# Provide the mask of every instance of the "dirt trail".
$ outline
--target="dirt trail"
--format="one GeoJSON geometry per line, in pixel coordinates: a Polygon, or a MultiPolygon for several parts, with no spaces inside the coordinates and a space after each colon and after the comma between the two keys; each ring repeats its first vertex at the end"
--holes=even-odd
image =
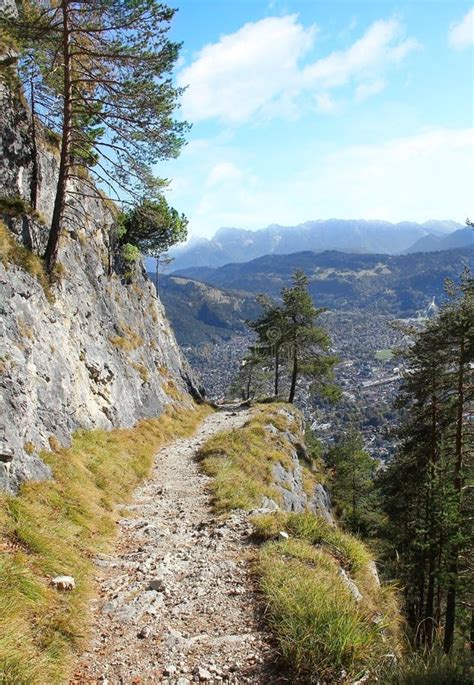
{"type": "Polygon", "coordinates": [[[241,426],[248,419],[248,411],[222,411],[207,417],[193,437],[178,440],[158,452],[152,477],[136,491],[133,503],[126,508],[131,511],[130,517],[120,520],[120,532],[114,555],[97,558],[100,594],[93,607],[94,620],[92,641],[89,651],[83,655],[71,683],[113,685],[150,684],[187,685],[194,682],[256,683],[263,685],[277,682],[278,678],[270,673],[272,658],[268,635],[262,630],[255,590],[249,563],[252,547],[248,540],[250,529],[245,513],[237,512],[223,521],[212,513],[207,492],[208,478],[200,472],[195,459],[197,451],[204,441],[218,431],[241,426]]]}

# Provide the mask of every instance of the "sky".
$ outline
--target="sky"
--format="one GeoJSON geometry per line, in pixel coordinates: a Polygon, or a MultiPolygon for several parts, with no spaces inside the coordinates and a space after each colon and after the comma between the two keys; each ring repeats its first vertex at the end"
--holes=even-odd
{"type": "Polygon", "coordinates": [[[377,0],[176,0],[179,11],[173,20],[170,37],[184,44],[173,75],[178,85],[186,87],[177,116],[193,124],[179,159],[159,164],[155,172],[171,180],[167,195],[171,204],[188,216],[190,237],[211,237],[221,226],[259,229],[273,223],[293,225],[310,220],[336,218],[426,221],[432,219],[452,219],[463,223],[467,215],[474,217],[473,81],[474,45],[474,7],[471,0],[412,0],[401,2],[377,0]]]}

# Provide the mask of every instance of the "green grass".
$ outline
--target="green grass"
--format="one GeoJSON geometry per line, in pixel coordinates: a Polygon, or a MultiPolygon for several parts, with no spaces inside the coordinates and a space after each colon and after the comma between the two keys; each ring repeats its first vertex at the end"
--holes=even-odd
{"type": "Polygon", "coordinates": [[[108,546],[116,531],[117,505],[127,501],[136,486],[150,471],[156,451],[165,443],[177,437],[191,434],[210,409],[204,405],[191,410],[182,410],[172,407],[160,418],[141,421],[133,429],[108,431],[79,431],[74,437],[72,447],[42,454],[43,459],[53,468],[54,480],[39,483],[25,482],[18,497],[2,495],[0,501],[0,685],[53,685],[64,681],[76,653],[83,647],[88,629],[88,603],[93,593],[94,555],[108,546]],[[57,574],[73,574],[77,590],[61,594],[51,586],[50,579],[57,574]]]}
{"type": "MultiPolygon", "coordinates": [[[[274,485],[272,470],[275,463],[279,462],[291,470],[290,443],[283,434],[272,434],[267,430],[270,424],[282,431],[291,430],[297,435],[300,429],[297,418],[297,412],[289,405],[277,403],[257,407],[252,412],[250,420],[241,428],[219,433],[212,437],[201,449],[199,454],[203,471],[213,478],[211,489],[215,509],[222,512],[240,508],[247,511],[260,506],[263,496],[271,498],[277,502],[281,502],[281,494],[274,485]]],[[[310,475],[306,473],[306,486],[310,475]]]]}
{"type": "Polygon", "coordinates": [[[298,539],[306,541],[314,545],[323,545],[328,548],[333,555],[338,558],[344,567],[355,573],[359,572],[366,568],[372,558],[364,544],[352,535],[344,532],[336,526],[330,524],[324,519],[309,512],[301,513],[276,512],[253,517],[252,521],[257,536],[264,540],[271,539],[278,536],[279,531],[285,531],[298,539]]]}
{"type": "Polygon", "coordinates": [[[474,669],[472,660],[467,652],[449,657],[443,654],[440,646],[434,648],[430,654],[413,654],[405,660],[386,669],[382,676],[384,685],[471,685],[474,681],[474,669]]]}
{"type": "Polygon", "coordinates": [[[267,604],[267,620],[276,638],[281,656],[293,673],[304,681],[312,675],[326,683],[350,683],[368,672],[373,677],[383,666],[389,653],[399,654],[400,646],[398,603],[393,588],[379,586],[369,568],[372,556],[360,541],[311,513],[292,513],[278,512],[254,517],[252,521],[257,536],[264,541],[257,565],[261,588],[267,604]],[[362,594],[362,600],[357,603],[340,573],[341,567],[349,574],[362,594]],[[291,535],[288,540],[275,540],[281,530],[291,535]]]}

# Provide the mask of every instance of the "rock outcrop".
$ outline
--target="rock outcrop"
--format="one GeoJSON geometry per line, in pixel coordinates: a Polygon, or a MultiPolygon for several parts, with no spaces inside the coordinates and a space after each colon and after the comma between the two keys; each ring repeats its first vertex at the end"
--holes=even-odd
{"type": "MultiPolygon", "coordinates": [[[[39,255],[44,247],[53,207],[58,160],[54,139],[39,131],[37,162],[39,180],[35,212],[30,207],[34,172],[31,116],[19,97],[0,84],[0,121],[1,139],[0,162],[0,245],[1,337],[0,360],[0,453],[0,488],[15,492],[22,480],[48,478],[49,470],[40,457],[40,450],[68,443],[75,429],[129,427],[142,418],[160,415],[170,401],[189,402],[201,394],[192,373],[177,344],[159,299],[141,264],[134,265],[132,277],[125,277],[114,244],[114,219],[117,210],[109,200],[96,196],[82,184],[83,195],[72,195],[68,220],[63,228],[56,282],[50,285],[24,260],[10,258],[12,251],[25,255],[23,244],[39,255]]],[[[81,190],[81,182],[77,180],[73,190],[81,190]]]]}
{"type": "Polygon", "coordinates": [[[291,461],[291,467],[280,462],[273,464],[272,473],[273,486],[280,496],[280,504],[271,498],[264,497],[263,508],[270,510],[281,510],[289,512],[301,512],[309,510],[330,522],[334,521],[331,509],[331,503],[329,493],[322,483],[316,482],[314,478],[309,481],[305,477],[304,467],[310,464],[310,460],[304,440],[304,427],[301,413],[294,408],[288,409],[281,408],[276,411],[288,422],[288,427],[285,431],[270,422],[265,427],[268,432],[268,444],[283,439],[287,446],[286,452],[291,461]]]}

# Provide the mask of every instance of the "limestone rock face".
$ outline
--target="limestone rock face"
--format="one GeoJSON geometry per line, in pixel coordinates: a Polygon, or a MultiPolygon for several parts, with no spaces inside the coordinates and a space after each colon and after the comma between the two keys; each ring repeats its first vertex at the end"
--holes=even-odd
{"type": "Polygon", "coordinates": [[[281,505],[272,499],[264,497],[262,503],[263,508],[272,511],[280,509],[290,512],[302,512],[308,509],[333,524],[334,520],[331,510],[331,503],[328,491],[321,483],[316,483],[310,492],[305,483],[303,465],[309,463],[309,459],[304,441],[304,427],[301,413],[296,410],[279,409],[278,413],[288,420],[290,426],[288,430],[282,431],[272,424],[266,426],[269,444],[275,440],[284,439],[288,447],[288,455],[291,461],[291,466],[285,465],[279,462],[275,463],[272,470],[272,484],[280,495],[282,501],[281,505]]]}
{"type": "MultiPolygon", "coordinates": [[[[36,276],[17,266],[0,262],[0,334],[0,452],[13,453],[13,458],[7,466],[0,460],[0,488],[15,492],[22,480],[48,478],[49,470],[39,457],[40,450],[68,444],[75,429],[131,427],[138,419],[160,415],[171,400],[188,404],[200,395],[197,383],[177,344],[159,299],[141,264],[137,264],[132,277],[128,280],[116,266],[117,252],[113,244],[115,207],[99,198],[77,196],[69,220],[63,228],[59,254],[60,274],[57,282],[45,291],[36,276]]],[[[32,178],[31,122],[28,113],[16,98],[4,88],[0,92],[0,198],[21,198],[29,203],[32,178]]],[[[17,242],[31,245],[38,254],[44,247],[53,207],[58,160],[55,146],[42,139],[38,157],[40,179],[36,219],[14,216],[8,212],[0,217],[17,242]]]]}

